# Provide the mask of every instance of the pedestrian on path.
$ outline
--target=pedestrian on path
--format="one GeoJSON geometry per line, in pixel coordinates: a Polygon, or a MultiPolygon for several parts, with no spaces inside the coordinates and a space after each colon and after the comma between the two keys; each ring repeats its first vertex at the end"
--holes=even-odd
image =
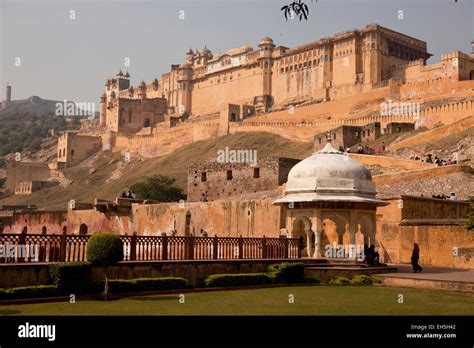
{"type": "Polygon", "coordinates": [[[421,272],[422,271],[422,267],[418,264],[419,259],[419,255],[420,251],[419,246],[417,243],[414,243],[414,247],[411,258],[411,262],[413,267],[413,273],[421,272]]]}

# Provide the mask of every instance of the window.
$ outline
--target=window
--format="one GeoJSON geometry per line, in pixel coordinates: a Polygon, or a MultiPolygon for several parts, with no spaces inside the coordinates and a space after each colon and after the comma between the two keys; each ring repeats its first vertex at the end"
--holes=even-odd
{"type": "Polygon", "coordinates": [[[321,138],[317,139],[319,140],[319,144],[321,144],[321,138]]]}
{"type": "Polygon", "coordinates": [[[369,138],[370,134],[370,130],[366,131],[368,132],[367,135],[369,138]]]}
{"type": "Polygon", "coordinates": [[[259,168],[254,168],[253,173],[253,177],[255,178],[259,178],[260,176],[259,168]]]}
{"type": "Polygon", "coordinates": [[[71,156],[74,156],[75,151],[73,150],[71,150],[71,156]]]}
{"type": "Polygon", "coordinates": [[[336,140],[336,133],[334,133],[334,135],[333,139],[336,140]]]}
{"type": "Polygon", "coordinates": [[[227,175],[227,180],[232,180],[233,176],[232,178],[232,170],[227,170],[226,177],[227,175]]]}
{"type": "Polygon", "coordinates": [[[201,173],[201,182],[205,182],[207,181],[207,177],[206,172],[202,172],[204,173],[201,173]]]}

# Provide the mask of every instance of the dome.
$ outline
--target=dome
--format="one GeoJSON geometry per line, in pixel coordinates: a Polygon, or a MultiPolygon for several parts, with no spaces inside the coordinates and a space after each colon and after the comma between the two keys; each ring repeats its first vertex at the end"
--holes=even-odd
{"type": "Polygon", "coordinates": [[[319,201],[334,202],[353,202],[370,203],[378,205],[386,205],[384,201],[375,198],[377,192],[373,183],[370,171],[362,165],[345,154],[337,150],[328,142],[324,149],[313,154],[309,157],[296,164],[289,172],[285,190],[285,197],[274,202],[277,203],[304,202],[315,202],[319,201]]]}
{"type": "Polygon", "coordinates": [[[205,47],[201,50],[201,54],[209,54],[212,52],[206,47],[205,47]]]}
{"type": "Polygon", "coordinates": [[[259,46],[262,45],[268,44],[273,45],[273,41],[270,37],[267,36],[263,37],[260,41],[259,46]]]}

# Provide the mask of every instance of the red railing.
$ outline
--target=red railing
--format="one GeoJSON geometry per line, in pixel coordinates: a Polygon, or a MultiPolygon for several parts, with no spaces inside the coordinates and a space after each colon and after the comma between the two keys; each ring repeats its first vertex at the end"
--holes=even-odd
{"type": "MultiPolygon", "coordinates": [[[[293,238],[265,238],[220,237],[144,236],[134,235],[130,236],[120,236],[124,245],[124,261],[187,260],[278,259],[295,259],[301,257],[301,248],[299,239],[293,238]]],[[[86,235],[65,235],[19,234],[1,234],[0,239],[0,263],[69,262],[80,262],[86,260],[86,253],[87,243],[90,236],[86,235]]]]}

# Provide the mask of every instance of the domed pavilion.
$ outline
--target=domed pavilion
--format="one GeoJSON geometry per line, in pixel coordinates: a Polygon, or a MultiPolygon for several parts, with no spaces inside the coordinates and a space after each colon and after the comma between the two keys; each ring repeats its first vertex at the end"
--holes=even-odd
{"type": "Polygon", "coordinates": [[[283,198],[278,199],[273,203],[285,206],[287,235],[292,238],[302,238],[304,249],[301,256],[316,258],[325,258],[325,252],[336,245],[353,246],[360,248],[375,242],[376,220],[376,207],[389,204],[376,198],[377,193],[368,169],[331,145],[331,139],[328,134],[326,146],[321,150],[314,153],[294,166],[289,173],[283,198]]]}

